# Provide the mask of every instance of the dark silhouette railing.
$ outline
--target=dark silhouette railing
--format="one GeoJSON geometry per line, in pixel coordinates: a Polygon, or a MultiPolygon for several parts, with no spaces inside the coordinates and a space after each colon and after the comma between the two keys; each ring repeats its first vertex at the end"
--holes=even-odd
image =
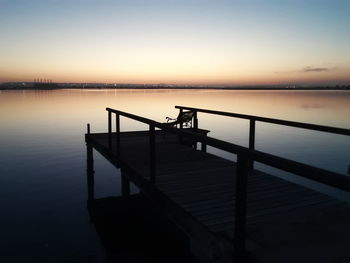
{"type": "Polygon", "coordinates": [[[107,108],[108,114],[109,147],[112,147],[112,114],[116,115],[115,122],[116,120],[116,150],[117,156],[122,155],[120,148],[120,116],[132,119],[149,125],[149,138],[150,150],[149,154],[150,166],[150,181],[156,185],[156,156],[155,133],[156,128],[164,130],[171,133],[177,134],[182,137],[188,137],[195,141],[237,155],[236,180],[235,226],[234,241],[235,250],[239,253],[245,250],[246,201],[247,197],[247,177],[252,168],[253,161],[257,161],[266,165],[286,171],[346,191],[350,191],[350,177],[345,175],[319,168],[277,156],[263,152],[254,149],[255,141],[255,125],[256,121],[264,122],[325,132],[350,136],[350,129],[330,127],[312,124],[288,121],[263,117],[202,109],[180,106],[176,106],[180,111],[187,110],[194,111],[194,129],[190,131],[185,129],[180,125],[180,129],[172,127],[156,121],[118,110],[107,108]],[[197,114],[198,112],[245,119],[250,120],[249,143],[249,148],[195,133],[198,128],[198,121],[197,114]]]}
{"type": "MultiPolygon", "coordinates": [[[[255,132],[256,122],[262,122],[281,125],[286,126],[311,130],[349,136],[350,134],[350,130],[348,129],[327,126],[317,125],[313,124],[289,121],[271,118],[262,117],[258,116],[241,114],[228,112],[210,110],[183,106],[174,106],[182,112],[184,110],[189,110],[194,111],[197,117],[197,112],[223,116],[245,119],[249,120],[250,123],[249,128],[249,149],[254,150],[255,148],[255,132]]],[[[251,169],[253,166],[253,162],[250,162],[251,169]]],[[[198,127],[198,118],[197,123],[196,127],[198,127]]]]}

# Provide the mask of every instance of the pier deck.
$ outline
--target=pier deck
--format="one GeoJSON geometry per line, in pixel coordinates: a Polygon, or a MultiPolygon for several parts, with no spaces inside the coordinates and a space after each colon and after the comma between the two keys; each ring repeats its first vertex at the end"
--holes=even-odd
{"type": "MultiPolygon", "coordinates": [[[[151,200],[161,213],[180,228],[189,239],[189,246],[200,262],[234,262],[237,258],[233,249],[235,222],[237,169],[236,163],[193,148],[179,140],[178,135],[161,131],[155,131],[155,150],[154,155],[156,162],[155,170],[156,178],[155,182],[151,183],[149,132],[121,132],[118,139],[115,133],[86,134],[86,140],[88,147],[94,148],[116,166],[121,168],[124,180],[123,194],[128,195],[128,181],[133,182],[147,198],[151,200]],[[117,154],[117,140],[119,140],[119,149],[117,154]]],[[[246,262],[350,262],[350,257],[348,252],[350,241],[350,210],[346,204],[331,197],[259,171],[251,170],[247,179],[246,236],[245,240],[247,255],[246,262]]]]}

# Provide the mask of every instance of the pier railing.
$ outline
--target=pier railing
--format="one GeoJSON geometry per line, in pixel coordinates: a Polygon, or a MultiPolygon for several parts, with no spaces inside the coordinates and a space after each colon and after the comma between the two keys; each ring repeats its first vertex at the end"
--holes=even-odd
{"type": "MultiPolygon", "coordinates": [[[[182,112],[185,110],[189,110],[194,112],[195,118],[195,127],[198,128],[198,123],[197,114],[198,112],[215,115],[244,119],[249,120],[249,149],[254,151],[255,147],[255,138],[256,122],[262,122],[279,125],[305,129],[330,133],[350,136],[350,130],[348,129],[326,126],[306,123],[290,121],[278,119],[262,117],[260,116],[249,115],[227,112],[210,110],[183,106],[174,106],[182,112]]],[[[253,166],[253,160],[250,163],[251,169],[253,166]]]]}
{"type": "Polygon", "coordinates": [[[277,156],[263,152],[254,149],[255,141],[255,124],[257,121],[307,129],[350,136],[350,130],[346,129],[296,122],[282,120],[249,115],[209,110],[180,106],[176,106],[180,111],[187,110],[194,111],[194,130],[190,131],[186,129],[178,129],[156,121],[118,110],[107,108],[108,114],[109,147],[112,147],[112,135],[116,137],[116,152],[118,156],[122,155],[120,147],[120,116],[132,119],[143,123],[149,125],[149,143],[150,181],[155,184],[156,182],[156,149],[155,130],[156,128],[185,137],[190,138],[195,141],[237,155],[236,182],[235,222],[234,245],[237,252],[245,250],[245,244],[246,207],[247,191],[247,179],[248,175],[251,170],[253,161],[257,161],[266,165],[286,171],[346,191],[350,191],[350,177],[345,175],[319,168],[277,156]],[[249,142],[249,148],[199,134],[194,131],[198,128],[197,112],[246,119],[250,121],[249,142]],[[116,129],[115,136],[112,132],[112,114],[115,114],[116,129]]]}

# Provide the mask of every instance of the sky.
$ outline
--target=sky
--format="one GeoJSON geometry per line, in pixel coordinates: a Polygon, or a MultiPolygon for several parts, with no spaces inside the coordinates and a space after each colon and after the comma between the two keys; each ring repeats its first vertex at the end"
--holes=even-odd
{"type": "Polygon", "coordinates": [[[242,1],[226,0],[38,0],[0,0],[0,82],[15,81],[32,81],[37,78],[51,79],[56,82],[93,82],[116,83],[152,83],[218,85],[255,85],[296,84],[319,85],[350,84],[350,0],[328,0],[248,0],[242,1]]]}

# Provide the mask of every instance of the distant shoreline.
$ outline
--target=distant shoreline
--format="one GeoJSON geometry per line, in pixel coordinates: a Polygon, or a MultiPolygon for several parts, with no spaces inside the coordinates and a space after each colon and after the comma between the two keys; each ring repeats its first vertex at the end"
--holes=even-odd
{"type": "Polygon", "coordinates": [[[133,89],[144,90],[238,90],[242,91],[246,90],[247,91],[251,90],[260,91],[275,91],[273,90],[280,91],[342,91],[346,90],[346,91],[350,90],[350,88],[295,88],[291,89],[283,88],[189,88],[185,87],[187,88],[56,88],[52,89],[48,88],[0,88],[1,91],[9,91],[14,90],[12,91],[18,90],[16,91],[22,90],[22,91],[26,90],[30,91],[39,90],[62,90],[66,89],[87,90],[129,90],[133,89]]]}
{"type": "Polygon", "coordinates": [[[207,89],[208,90],[287,90],[291,91],[296,90],[350,90],[350,84],[343,85],[325,86],[311,86],[277,85],[238,86],[203,86],[197,85],[193,86],[187,85],[150,84],[145,85],[139,84],[111,84],[89,83],[27,83],[16,82],[12,83],[0,83],[0,90],[46,90],[69,89],[113,89],[117,90],[134,89],[163,89],[180,90],[184,89],[199,90],[207,89]]]}

